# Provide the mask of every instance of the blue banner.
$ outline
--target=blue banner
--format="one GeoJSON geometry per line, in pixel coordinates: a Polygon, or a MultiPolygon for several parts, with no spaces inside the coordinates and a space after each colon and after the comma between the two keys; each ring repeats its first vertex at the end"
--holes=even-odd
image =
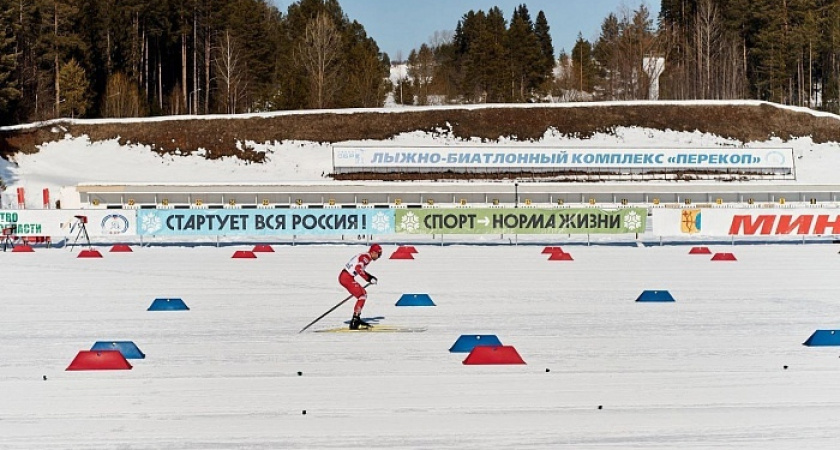
{"type": "Polygon", "coordinates": [[[331,235],[354,234],[394,234],[395,210],[387,209],[258,209],[254,210],[236,209],[208,210],[164,209],[140,210],[137,215],[137,228],[140,235],[182,236],[187,235],[227,236],[238,235],[245,236],[268,235],[331,235]]]}

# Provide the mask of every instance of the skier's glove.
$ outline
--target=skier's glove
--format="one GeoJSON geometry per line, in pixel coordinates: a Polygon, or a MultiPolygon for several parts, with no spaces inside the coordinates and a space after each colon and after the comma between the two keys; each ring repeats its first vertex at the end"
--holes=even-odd
{"type": "Polygon", "coordinates": [[[378,282],[378,278],[372,275],[369,275],[369,277],[368,282],[373,285],[376,285],[378,282]]]}

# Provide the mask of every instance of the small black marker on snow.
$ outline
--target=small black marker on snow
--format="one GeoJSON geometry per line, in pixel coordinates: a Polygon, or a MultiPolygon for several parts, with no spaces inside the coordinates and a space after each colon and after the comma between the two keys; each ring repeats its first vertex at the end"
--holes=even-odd
{"type": "Polygon", "coordinates": [[[547,368],[545,370],[546,373],[550,372],[550,370],[551,369],[547,368]]]}
{"type": "Polygon", "coordinates": [[[43,375],[43,380],[46,381],[47,380],[47,376],[45,375],[43,375]]]}
{"type": "Polygon", "coordinates": [[[297,374],[298,376],[302,376],[302,371],[298,371],[297,374]]]}
{"type": "Polygon", "coordinates": [[[302,415],[306,415],[307,414],[306,410],[303,410],[302,413],[302,415]]]}
{"type": "Polygon", "coordinates": [[[598,409],[601,410],[603,409],[603,405],[598,405],[598,409]]]}

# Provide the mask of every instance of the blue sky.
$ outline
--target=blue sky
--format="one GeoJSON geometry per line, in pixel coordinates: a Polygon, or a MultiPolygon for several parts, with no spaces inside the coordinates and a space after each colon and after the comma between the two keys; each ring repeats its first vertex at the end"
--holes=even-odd
{"type": "MultiPolygon", "coordinates": [[[[382,50],[388,53],[393,61],[401,50],[404,59],[411,50],[429,41],[435,31],[454,30],[459,19],[470,10],[487,10],[497,5],[504,14],[505,19],[509,21],[515,8],[523,3],[527,6],[533,21],[541,9],[549,21],[550,31],[556,54],[563,48],[570,52],[578,35],[581,32],[584,38],[593,41],[598,37],[602,21],[610,12],[617,13],[624,8],[632,11],[642,4],[641,0],[426,0],[340,0],[340,5],[350,19],[359,21],[382,50]]],[[[655,24],[660,6],[659,0],[649,0],[644,2],[650,10],[655,24]]],[[[273,0],[279,9],[285,13],[292,0],[273,0]]]]}

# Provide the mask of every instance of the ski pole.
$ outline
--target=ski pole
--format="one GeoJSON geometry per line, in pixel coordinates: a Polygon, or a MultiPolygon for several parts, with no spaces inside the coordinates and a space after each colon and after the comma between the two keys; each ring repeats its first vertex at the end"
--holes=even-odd
{"type": "MultiPolygon", "coordinates": [[[[352,294],[347,297],[325,312],[304,327],[298,332],[301,333],[310,327],[339,307],[349,300],[354,297],[352,294]]],[[[363,286],[363,288],[366,288],[372,284],[368,283],[363,286]]]]}

